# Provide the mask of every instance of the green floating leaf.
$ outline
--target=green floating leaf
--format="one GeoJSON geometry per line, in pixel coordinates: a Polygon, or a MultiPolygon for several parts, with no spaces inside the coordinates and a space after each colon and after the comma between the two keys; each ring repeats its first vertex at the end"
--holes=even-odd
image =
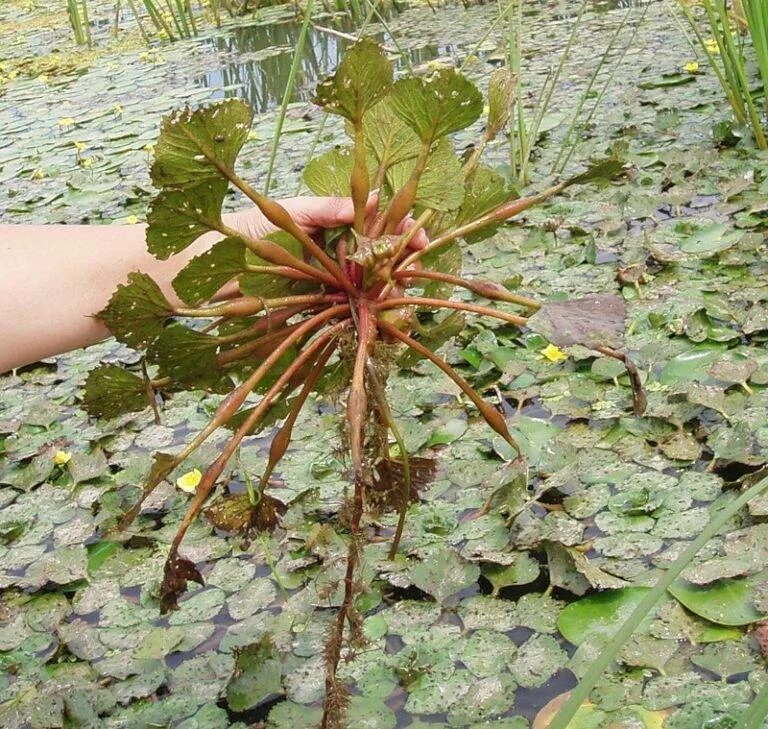
{"type": "MultiPolygon", "coordinates": [[[[455,181],[461,178],[461,165],[449,140],[441,139],[433,148],[428,158],[425,169],[419,180],[415,201],[415,205],[444,212],[457,209],[464,200],[464,191],[455,181]]],[[[392,194],[404,186],[411,176],[416,159],[399,162],[389,167],[386,178],[392,194]]]]}
{"type": "Polygon", "coordinates": [[[365,112],[390,92],[393,75],[392,66],[380,45],[371,38],[363,38],[350,48],[345,54],[335,73],[321,82],[317,87],[314,102],[322,107],[328,112],[342,116],[354,122],[361,120],[365,112]]]}
{"type": "Polygon", "coordinates": [[[616,590],[606,590],[581,599],[566,606],[559,615],[557,622],[558,629],[567,640],[575,645],[579,645],[589,639],[609,640],[619,626],[626,620],[650,589],[645,587],[626,587],[616,590]]]}
{"type": "Polygon", "coordinates": [[[160,135],[155,147],[155,160],[151,169],[151,178],[156,187],[182,189],[199,186],[205,181],[218,180],[225,176],[221,170],[232,170],[239,151],[246,140],[253,118],[253,111],[247,103],[238,99],[229,99],[194,110],[187,108],[176,111],[164,118],[160,135]]]}
{"type": "Polygon", "coordinates": [[[754,590],[759,581],[764,578],[761,574],[749,578],[725,579],[708,585],[698,586],[679,577],[667,590],[688,609],[695,614],[719,625],[734,626],[746,625],[764,619],[765,615],[757,611],[752,602],[754,590]]]}
{"type": "Polygon", "coordinates": [[[192,307],[210,299],[220,288],[244,271],[246,248],[240,239],[229,237],[216,243],[204,253],[194,258],[177,274],[172,283],[174,290],[183,301],[192,307]]]}
{"type": "Polygon", "coordinates": [[[624,173],[624,160],[614,156],[594,161],[584,172],[569,179],[565,183],[567,186],[600,181],[606,182],[615,179],[624,173]]]}
{"type": "Polygon", "coordinates": [[[106,307],[97,314],[117,339],[136,349],[143,349],[149,346],[160,334],[167,319],[173,315],[173,309],[155,282],[146,273],[134,272],[128,275],[128,284],[120,284],[106,307]]]}
{"type": "Polygon", "coordinates": [[[147,357],[149,361],[159,366],[161,375],[170,377],[177,383],[193,389],[220,390],[226,391],[233,384],[222,372],[217,359],[218,343],[216,337],[192,330],[178,323],[174,323],[164,329],[147,351],[147,357]]]}
{"type": "Polygon", "coordinates": [[[480,117],[483,106],[482,96],[475,86],[465,77],[453,69],[441,69],[427,77],[406,78],[394,83],[391,100],[393,110],[418,136],[424,142],[430,143],[434,140],[469,126],[480,117]]]}
{"type": "Polygon", "coordinates": [[[226,699],[231,710],[238,712],[249,710],[272,698],[282,695],[282,664],[269,637],[265,637],[260,641],[237,651],[234,674],[226,688],[226,699]]]}
{"type": "Polygon", "coordinates": [[[451,596],[463,589],[475,584],[480,574],[478,566],[463,559],[450,548],[443,546],[438,546],[409,568],[409,577],[415,586],[434,597],[438,602],[443,603],[451,596]]]}
{"type": "Polygon", "coordinates": [[[146,235],[148,251],[157,257],[164,260],[184,249],[202,235],[210,231],[222,229],[221,208],[229,183],[224,179],[208,179],[200,184],[180,189],[164,189],[153,200],[147,214],[148,227],[146,235]]]}
{"type": "Polygon", "coordinates": [[[552,302],[544,304],[541,309],[529,318],[528,325],[532,330],[541,334],[554,344],[561,347],[579,344],[589,347],[607,346],[617,348],[622,348],[625,324],[626,306],[622,298],[614,295],[598,295],[562,302],[552,302]]]}
{"type": "Polygon", "coordinates": [[[149,405],[146,393],[146,387],[142,378],[116,365],[105,364],[90,372],[86,381],[83,402],[84,407],[89,414],[96,417],[111,418],[127,412],[133,412],[142,410],[149,405]]]}
{"type": "Polygon", "coordinates": [[[105,561],[114,554],[121,548],[120,542],[106,540],[94,543],[87,546],[88,559],[87,564],[88,573],[91,575],[95,574],[105,561]]]}

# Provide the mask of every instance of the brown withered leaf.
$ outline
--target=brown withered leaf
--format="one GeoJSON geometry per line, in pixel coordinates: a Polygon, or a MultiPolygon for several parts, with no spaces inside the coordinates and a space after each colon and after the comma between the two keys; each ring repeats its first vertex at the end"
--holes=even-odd
{"type": "Polygon", "coordinates": [[[261,499],[256,506],[252,505],[247,494],[237,494],[228,496],[205,510],[204,515],[215,527],[228,532],[241,534],[247,537],[254,532],[272,532],[277,525],[280,517],[285,513],[287,507],[281,502],[266,494],[262,494],[261,499]]]}
{"type": "Polygon", "coordinates": [[[178,609],[178,598],[187,590],[187,581],[193,581],[203,586],[204,582],[202,576],[194,563],[187,559],[181,557],[173,553],[166,562],[164,568],[164,577],[161,587],[161,598],[160,611],[162,615],[174,610],[178,609]]]}
{"type": "MultiPolygon", "coordinates": [[[[404,478],[402,461],[398,459],[384,458],[375,465],[373,481],[368,492],[368,499],[371,507],[383,512],[391,510],[399,511],[402,506],[404,478]]],[[[418,502],[421,490],[427,486],[434,477],[436,470],[436,463],[435,459],[412,456],[409,460],[411,481],[408,503],[418,502]]]]}
{"type": "Polygon", "coordinates": [[[615,295],[597,295],[561,302],[553,302],[544,304],[541,309],[528,319],[528,327],[541,334],[557,346],[564,347],[580,344],[590,348],[601,347],[622,348],[625,325],[626,307],[623,298],[615,295]]]}

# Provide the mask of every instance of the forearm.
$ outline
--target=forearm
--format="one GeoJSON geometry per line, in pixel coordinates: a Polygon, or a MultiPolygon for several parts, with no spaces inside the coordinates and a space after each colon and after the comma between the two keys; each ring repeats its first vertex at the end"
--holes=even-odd
{"type": "Polygon", "coordinates": [[[0,372],[96,342],[109,336],[107,328],[93,315],[105,307],[118,283],[125,282],[130,271],[142,271],[152,276],[172,303],[177,302],[171,283],[176,274],[193,257],[208,249],[219,236],[215,233],[203,236],[181,253],[165,261],[156,260],[146,249],[144,225],[0,225],[0,372]]]}

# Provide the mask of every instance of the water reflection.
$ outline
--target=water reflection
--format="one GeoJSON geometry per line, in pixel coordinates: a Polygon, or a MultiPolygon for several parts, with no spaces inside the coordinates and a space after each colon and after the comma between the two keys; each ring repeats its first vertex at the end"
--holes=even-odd
{"type": "MultiPolygon", "coordinates": [[[[210,38],[203,42],[209,49],[233,60],[197,78],[197,83],[220,90],[218,96],[235,95],[247,99],[259,114],[279,105],[287,84],[295,46],[300,30],[300,24],[290,21],[264,25],[254,25],[232,29],[227,35],[210,38]]],[[[308,101],[318,80],[334,70],[351,41],[310,27],[295,88],[293,101],[308,101]]],[[[410,50],[407,59],[395,59],[395,67],[400,68],[409,62],[415,66],[437,57],[455,57],[458,47],[451,43],[443,45],[429,45],[410,50]]],[[[391,38],[385,32],[373,35],[385,45],[394,46],[391,38]]],[[[353,33],[352,27],[335,27],[340,30],[353,33]]]]}

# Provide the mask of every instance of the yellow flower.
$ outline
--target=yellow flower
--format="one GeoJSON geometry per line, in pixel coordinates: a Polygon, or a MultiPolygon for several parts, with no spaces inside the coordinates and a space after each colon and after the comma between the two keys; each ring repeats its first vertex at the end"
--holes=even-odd
{"type": "Polygon", "coordinates": [[[686,72],[691,73],[696,73],[699,69],[699,65],[698,61],[693,61],[688,63],[684,64],[683,68],[686,72]]]}
{"type": "Polygon", "coordinates": [[[155,145],[152,143],[147,143],[143,148],[145,152],[151,153],[154,151],[155,145]]]}
{"type": "Polygon", "coordinates": [[[552,344],[550,344],[541,351],[541,355],[548,360],[554,363],[558,363],[566,360],[567,356],[560,348],[552,344]]]}
{"type": "Polygon", "coordinates": [[[55,465],[59,466],[63,466],[71,460],[72,454],[69,452],[59,450],[54,454],[53,458],[55,465]]]}
{"type": "Polygon", "coordinates": [[[85,143],[77,141],[75,141],[74,144],[77,151],[77,152],[81,152],[85,150],[87,148],[86,147],[85,143]]]}
{"type": "Polygon", "coordinates": [[[252,141],[258,139],[258,135],[257,134],[254,130],[250,130],[248,133],[247,138],[248,141],[252,141]]]}
{"type": "Polygon", "coordinates": [[[92,168],[93,162],[93,158],[88,157],[81,160],[81,162],[82,166],[88,169],[92,168]]]}
{"type": "Polygon", "coordinates": [[[34,180],[40,180],[46,178],[46,173],[42,168],[38,167],[32,172],[31,179],[34,180]]]}
{"type": "Polygon", "coordinates": [[[113,111],[115,115],[115,116],[121,117],[123,113],[123,109],[121,105],[122,104],[116,103],[113,106],[113,111]]]}
{"type": "Polygon", "coordinates": [[[176,483],[177,487],[183,491],[190,494],[194,493],[202,477],[202,472],[196,468],[188,472],[177,478],[176,483]]]}
{"type": "Polygon", "coordinates": [[[58,119],[58,125],[62,128],[69,127],[75,124],[75,120],[71,117],[63,117],[58,119]]]}
{"type": "Polygon", "coordinates": [[[129,215],[126,219],[126,223],[132,225],[133,225],[137,224],[139,219],[136,215],[129,215]]]}
{"type": "Polygon", "coordinates": [[[707,51],[711,54],[719,54],[719,47],[717,41],[713,38],[708,38],[704,44],[707,51]]]}

